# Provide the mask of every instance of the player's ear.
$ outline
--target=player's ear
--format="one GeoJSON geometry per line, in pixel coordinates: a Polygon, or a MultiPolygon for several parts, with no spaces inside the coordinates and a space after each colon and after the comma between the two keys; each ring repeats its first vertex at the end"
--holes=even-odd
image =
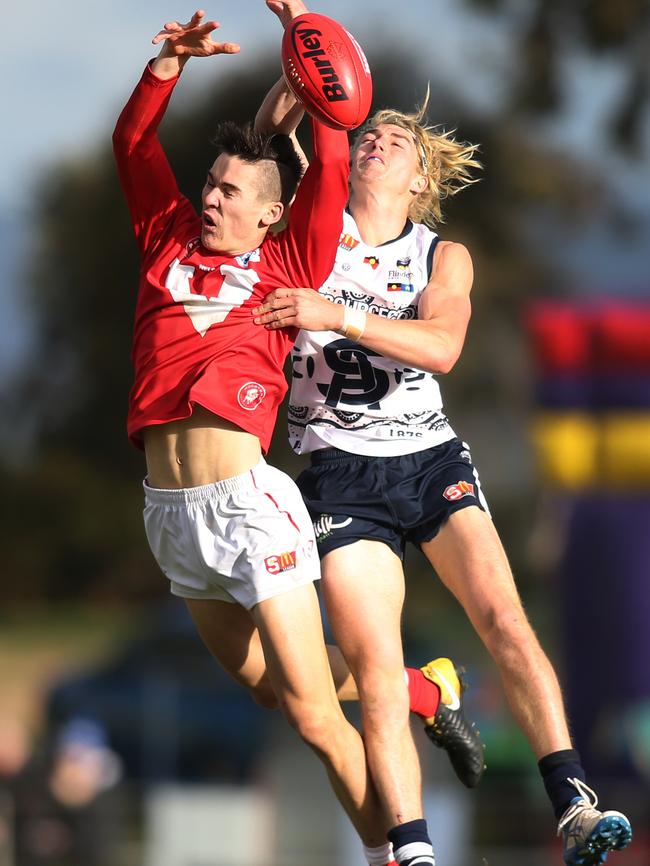
{"type": "Polygon", "coordinates": [[[424,175],[420,174],[415,177],[411,185],[410,191],[417,195],[421,194],[427,189],[428,183],[428,178],[424,175]]]}
{"type": "Polygon", "coordinates": [[[269,227],[278,223],[282,217],[285,209],[282,202],[269,202],[262,213],[261,220],[262,225],[269,227]]]}

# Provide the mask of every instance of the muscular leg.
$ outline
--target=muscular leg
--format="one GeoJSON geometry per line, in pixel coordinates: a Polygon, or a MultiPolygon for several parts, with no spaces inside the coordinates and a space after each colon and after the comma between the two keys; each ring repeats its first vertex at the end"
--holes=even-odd
{"type": "Polygon", "coordinates": [[[277,708],[278,702],[267,674],[266,662],[259,633],[249,611],[239,605],[223,602],[186,599],[186,603],[200,636],[208,649],[230,676],[247,689],[259,705],[272,709],[277,708]]]}
{"type": "MultiPolygon", "coordinates": [[[[266,661],[259,634],[249,613],[238,605],[223,603],[226,616],[231,616],[242,636],[241,643],[235,640],[226,647],[220,647],[220,652],[229,657],[218,659],[235,680],[248,690],[255,701],[266,709],[277,709],[279,704],[267,672],[266,661]]],[[[338,701],[358,701],[358,689],[339,648],[334,645],[326,645],[328,660],[337,695],[338,701]]],[[[212,625],[212,607],[205,608],[202,602],[195,604],[191,599],[186,602],[205,645],[211,648],[203,629],[209,635],[212,625]]]]}
{"type": "Polygon", "coordinates": [[[404,677],[404,664],[400,625],[404,594],[404,578],[400,559],[383,543],[363,540],[328,553],[323,560],[321,588],[334,634],[358,686],[367,758],[371,774],[391,827],[422,817],[421,782],[420,766],[409,723],[409,699],[404,677]]]}
{"type": "MultiPolygon", "coordinates": [[[[249,633],[252,620],[247,611],[237,605],[224,603],[229,615],[235,608],[238,612],[234,617],[240,624],[242,635],[247,635],[244,642],[238,649],[234,645],[221,650],[231,656],[229,663],[221,662],[235,680],[248,690],[255,701],[266,709],[277,709],[279,704],[267,672],[266,660],[257,628],[253,625],[252,631],[249,633]]],[[[358,701],[358,689],[339,648],[334,645],[326,645],[328,660],[337,695],[338,701],[358,701]]],[[[208,641],[203,634],[201,623],[204,617],[202,603],[196,605],[188,599],[188,606],[205,644],[209,646],[208,641]]],[[[211,624],[211,614],[208,613],[205,628],[209,631],[211,624]]]]}
{"type": "Polygon", "coordinates": [[[323,641],[321,617],[314,587],[310,584],[258,604],[250,613],[238,606],[216,601],[188,601],[188,606],[204,642],[224,668],[239,682],[254,681],[262,675],[258,650],[262,648],[270,684],[288,721],[323,761],[336,794],[365,844],[372,848],[385,842],[383,817],[367,769],[363,742],[358,732],[345,719],[336,696],[323,641]]]}
{"type": "Polygon", "coordinates": [[[442,581],[458,599],[498,667],[511,710],[528,739],[537,759],[554,752],[572,748],[558,679],[526,616],[502,545],[490,518],[478,508],[468,507],[452,514],[434,539],[421,545],[422,549],[442,581]]]}

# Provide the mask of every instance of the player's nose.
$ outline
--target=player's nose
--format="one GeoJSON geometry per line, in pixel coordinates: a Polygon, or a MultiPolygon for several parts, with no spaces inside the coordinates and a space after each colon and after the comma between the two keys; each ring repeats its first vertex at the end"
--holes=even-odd
{"type": "Polygon", "coordinates": [[[203,201],[205,206],[217,208],[220,206],[221,200],[221,195],[218,187],[212,187],[207,189],[204,194],[203,201]]]}

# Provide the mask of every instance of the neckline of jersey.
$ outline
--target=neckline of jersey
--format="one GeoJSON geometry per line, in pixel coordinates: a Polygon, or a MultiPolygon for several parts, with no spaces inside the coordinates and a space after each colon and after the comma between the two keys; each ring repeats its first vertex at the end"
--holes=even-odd
{"type": "MultiPolygon", "coordinates": [[[[378,249],[401,240],[409,234],[413,227],[413,223],[408,217],[404,226],[404,227],[399,235],[376,246],[370,248],[378,249]]],[[[353,222],[358,235],[360,237],[360,233],[358,227],[349,207],[345,207],[345,211],[353,222]]],[[[360,238],[362,242],[366,246],[372,246],[368,244],[360,238]]]]}

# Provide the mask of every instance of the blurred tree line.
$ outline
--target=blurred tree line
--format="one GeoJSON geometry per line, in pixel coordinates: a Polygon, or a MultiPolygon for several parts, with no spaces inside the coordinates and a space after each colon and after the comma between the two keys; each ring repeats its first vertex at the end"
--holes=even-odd
{"type": "MultiPolygon", "coordinates": [[[[125,416],[131,379],[130,346],[139,261],[108,143],[73,163],[63,162],[52,174],[33,211],[34,246],[25,285],[39,338],[30,361],[3,400],[0,434],[6,445],[0,469],[3,491],[1,520],[5,531],[3,596],[7,600],[137,600],[168,593],[147,548],[140,517],[144,458],[126,441],[125,416]]],[[[406,45],[398,53],[368,46],[375,87],[375,105],[410,109],[432,79],[429,121],[457,130],[458,138],[480,142],[485,171],[481,182],[446,204],[447,222],[439,234],[467,243],[475,259],[474,317],[463,359],[442,387],[453,422],[467,410],[493,416],[506,406],[524,409],[527,402],[525,349],[518,322],[521,301],[543,291],[561,293],[567,287],[546,246],[530,230],[541,216],[567,226],[601,217],[606,200],[603,184],[580,154],[558,153],[531,134],[526,120],[559,111],[562,101],[562,67],[567,51],[618,52],[626,68],[627,93],[608,130],[615,145],[629,154],[639,153],[650,77],[643,36],[648,34],[648,4],[643,0],[534,0],[516,46],[519,76],[504,92],[501,108],[489,117],[473,111],[436,83],[435,69],[415,65],[406,45]]],[[[206,168],[212,161],[210,139],[217,119],[250,120],[278,72],[276,56],[241,75],[231,76],[225,64],[216,70],[214,87],[189,100],[181,82],[160,134],[183,191],[198,204],[206,168]]],[[[300,464],[288,451],[282,409],[270,460],[295,475],[300,464]]],[[[515,561],[523,554],[514,537],[522,519],[521,500],[498,505],[508,513],[505,534],[515,561]]],[[[485,14],[503,15],[512,5],[505,0],[466,0],[485,14]]]]}

